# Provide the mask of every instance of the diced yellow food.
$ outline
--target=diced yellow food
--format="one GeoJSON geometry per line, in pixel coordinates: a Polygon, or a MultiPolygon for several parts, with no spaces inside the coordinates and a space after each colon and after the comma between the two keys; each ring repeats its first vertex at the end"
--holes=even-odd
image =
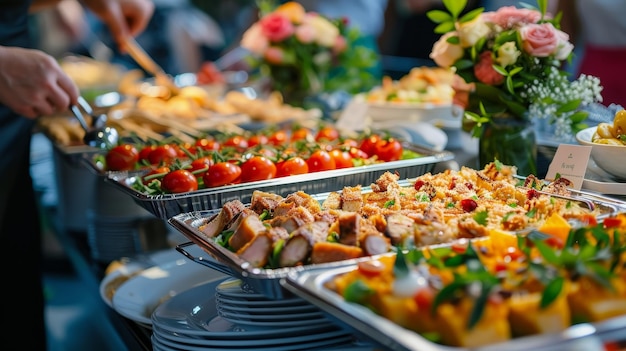
{"type": "Polygon", "coordinates": [[[463,299],[460,303],[456,304],[445,303],[438,307],[436,320],[437,330],[441,331],[441,339],[444,344],[453,346],[468,347],[477,347],[509,340],[511,336],[508,320],[508,306],[504,303],[497,304],[489,303],[486,306],[481,319],[473,328],[468,330],[468,320],[474,302],[468,299],[463,299]]]}
{"type": "Polygon", "coordinates": [[[568,296],[568,302],[571,312],[573,321],[578,322],[595,322],[622,315],[626,315],[626,283],[619,278],[612,281],[614,287],[614,291],[609,290],[588,278],[585,277],[572,284],[572,288],[568,296]]]}
{"type": "Polygon", "coordinates": [[[540,308],[541,293],[521,294],[514,294],[509,301],[510,310],[509,319],[512,335],[515,337],[546,333],[555,333],[563,330],[570,326],[571,319],[566,292],[563,294],[544,309],[540,308]]]}
{"type": "Polygon", "coordinates": [[[540,225],[539,231],[544,233],[549,234],[560,239],[564,241],[566,240],[570,231],[572,227],[563,216],[555,212],[551,214],[541,226],[540,225]]]}

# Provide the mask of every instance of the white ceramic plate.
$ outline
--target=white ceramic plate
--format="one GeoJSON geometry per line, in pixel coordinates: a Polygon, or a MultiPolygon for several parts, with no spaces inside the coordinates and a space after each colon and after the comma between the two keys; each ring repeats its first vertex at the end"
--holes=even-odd
{"type": "MultiPolygon", "coordinates": [[[[112,298],[119,287],[128,280],[142,271],[148,268],[173,261],[185,257],[176,250],[172,248],[159,251],[149,254],[145,257],[128,258],[128,260],[119,260],[120,265],[110,272],[101,280],[99,288],[100,295],[103,301],[112,308],[112,298]]],[[[197,257],[203,256],[204,252],[197,246],[191,246],[185,249],[197,257]]]]}
{"type": "Polygon", "coordinates": [[[198,340],[209,340],[215,345],[229,345],[233,347],[242,346],[277,344],[277,339],[307,335],[317,332],[325,332],[329,329],[338,330],[337,326],[328,320],[318,323],[309,323],[303,326],[294,326],[270,328],[251,326],[241,326],[226,320],[218,315],[215,294],[215,290],[221,281],[211,281],[188,290],[173,297],[159,306],[152,315],[153,332],[161,334],[170,339],[175,336],[198,340]]]}
{"type": "Polygon", "coordinates": [[[121,285],[113,297],[112,304],[114,310],[127,318],[145,325],[152,325],[151,314],[160,304],[181,292],[206,282],[225,279],[226,275],[189,260],[179,253],[180,258],[174,260],[164,264],[148,268],[121,285]]]}
{"type": "Polygon", "coordinates": [[[586,172],[582,187],[584,190],[588,190],[610,195],[626,195],[626,183],[621,183],[613,179],[613,177],[597,166],[594,160],[591,158],[588,163],[586,172]]]}

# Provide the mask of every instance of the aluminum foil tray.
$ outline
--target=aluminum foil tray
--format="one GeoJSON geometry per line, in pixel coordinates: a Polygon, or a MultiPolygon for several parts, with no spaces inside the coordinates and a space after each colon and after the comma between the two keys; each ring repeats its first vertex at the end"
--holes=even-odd
{"type": "MultiPolygon", "coordinates": [[[[448,351],[467,350],[466,348],[446,346],[435,343],[410,330],[404,328],[362,306],[346,302],[340,295],[325,287],[325,283],[342,274],[357,269],[357,261],[340,267],[320,269],[312,268],[289,272],[287,279],[282,279],[281,283],[285,289],[317,306],[332,319],[366,338],[378,344],[385,350],[410,351],[448,351]]],[[[621,316],[598,323],[587,323],[575,325],[558,334],[532,336],[517,338],[507,342],[490,345],[473,350],[497,351],[502,350],[531,350],[536,351],[559,350],[599,350],[604,349],[604,343],[626,342],[626,316],[621,316]]]]}
{"type": "Polygon", "coordinates": [[[274,193],[283,196],[298,191],[314,194],[341,190],[344,186],[358,184],[368,185],[374,182],[386,171],[397,172],[401,179],[412,178],[432,171],[437,163],[454,159],[454,154],[448,151],[437,151],[412,144],[405,143],[404,148],[420,153],[425,156],[413,159],[394,161],[351,168],[326,171],[246,183],[199,190],[191,193],[158,195],[147,195],[133,189],[131,185],[139,174],[135,172],[102,172],[106,180],[114,184],[120,189],[131,196],[141,206],[156,216],[162,219],[168,219],[178,214],[196,211],[218,209],[226,202],[234,200],[239,200],[244,203],[249,203],[253,192],[257,190],[274,193]]]}

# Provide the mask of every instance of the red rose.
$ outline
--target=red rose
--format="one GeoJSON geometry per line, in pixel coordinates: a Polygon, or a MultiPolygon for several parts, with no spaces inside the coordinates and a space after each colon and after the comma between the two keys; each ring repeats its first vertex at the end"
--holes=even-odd
{"type": "Polygon", "coordinates": [[[260,20],[261,29],[264,34],[270,41],[275,42],[280,42],[293,35],[295,30],[294,26],[288,18],[283,15],[277,13],[273,13],[266,16],[260,20]]]}
{"type": "Polygon", "coordinates": [[[488,85],[499,85],[503,83],[506,77],[502,75],[493,69],[493,60],[490,51],[486,51],[482,53],[481,52],[478,63],[474,67],[474,73],[477,79],[481,82],[488,85]]]}

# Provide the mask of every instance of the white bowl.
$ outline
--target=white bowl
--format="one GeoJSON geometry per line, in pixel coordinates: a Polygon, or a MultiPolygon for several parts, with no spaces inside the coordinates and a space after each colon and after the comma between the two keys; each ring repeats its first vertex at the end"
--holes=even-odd
{"type": "Polygon", "coordinates": [[[459,106],[452,104],[440,105],[424,103],[425,104],[397,103],[378,103],[372,102],[368,104],[368,116],[373,123],[395,121],[427,122],[441,128],[448,128],[461,129],[463,112],[459,106]]]}
{"type": "Polygon", "coordinates": [[[596,164],[603,170],[615,177],[622,180],[626,180],[626,146],[612,145],[594,143],[591,141],[597,127],[591,127],[580,131],[576,134],[576,138],[579,144],[592,147],[591,155],[596,164]]]}

